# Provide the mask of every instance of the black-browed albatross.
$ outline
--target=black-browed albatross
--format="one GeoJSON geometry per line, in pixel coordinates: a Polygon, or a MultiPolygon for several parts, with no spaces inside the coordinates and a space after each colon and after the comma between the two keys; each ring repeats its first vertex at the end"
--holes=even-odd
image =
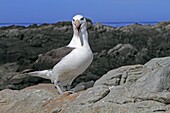
{"type": "Polygon", "coordinates": [[[46,64],[47,63],[48,63],[47,66],[49,65],[50,66],[46,68],[53,68],[50,70],[46,69],[46,70],[39,71],[35,71],[27,73],[27,74],[44,78],[49,79],[50,79],[52,83],[54,83],[60,94],[63,94],[63,90],[62,87],[65,86],[70,86],[74,79],[79,75],[84,72],[91,63],[93,59],[93,54],[89,45],[88,40],[88,35],[86,27],[86,19],[81,15],[77,15],[72,18],[73,31],[74,31],[72,39],[69,44],[65,47],[58,48],[48,52],[45,54],[41,56],[36,60],[33,66],[33,68],[39,66],[43,66],[44,60],[46,64]]]}

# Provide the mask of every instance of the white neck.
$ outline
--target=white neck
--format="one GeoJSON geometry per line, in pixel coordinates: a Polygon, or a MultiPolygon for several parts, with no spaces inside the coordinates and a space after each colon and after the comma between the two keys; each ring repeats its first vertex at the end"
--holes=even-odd
{"type": "Polygon", "coordinates": [[[76,47],[74,48],[79,47],[83,47],[88,46],[89,48],[88,38],[88,34],[86,30],[87,29],[83,30],[79,33],[78,34],[75,30],[73,36],[73,37],[69,44],[68,43],[68,47],[76,47]]]}

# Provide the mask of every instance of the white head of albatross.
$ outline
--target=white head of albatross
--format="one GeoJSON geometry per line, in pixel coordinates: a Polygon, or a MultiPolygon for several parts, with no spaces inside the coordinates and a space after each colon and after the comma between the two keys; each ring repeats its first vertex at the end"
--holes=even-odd
{"type": "Polygon", "coordinates": [[[86,27],[86,21],[85,17],[84,17],[81,15],[75,15],[72,20],[73,29],[74,35],[73,33],[73,37],[71,41],[68,46],[71,47],[76,47],[87,46],[88,44],[88,35],[86,27]],[[77,39],[78,38],[80,39],[77,39]]]}
{"type": "Polygon", "coordinates": [[[86,19],[81,15],[77,15],[73,17],[72,22],[74,32],[77,36],[80,32],[81,33],[85,32],[86,28],[86,19]]]}

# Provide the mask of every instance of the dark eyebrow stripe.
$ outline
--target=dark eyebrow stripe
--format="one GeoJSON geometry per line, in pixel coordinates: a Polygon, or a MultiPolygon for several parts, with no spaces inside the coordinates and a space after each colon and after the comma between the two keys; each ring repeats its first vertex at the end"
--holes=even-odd
{"type": "Polygon", "coordinates": [[[83,17],[79,20],[83,20],[85,18],[83,17]]]}

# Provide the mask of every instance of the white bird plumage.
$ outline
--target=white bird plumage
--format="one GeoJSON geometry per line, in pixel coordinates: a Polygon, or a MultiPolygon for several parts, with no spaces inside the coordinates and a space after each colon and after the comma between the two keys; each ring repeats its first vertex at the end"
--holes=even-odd
{"type": "Polygon", "coordinates": [[[86,19],[81,15],[77,15],[72,18],[73,31],[74,31],[72,39],[68,45],[66,47],[70,48],[74,48],[71,52],[61,59],[61,61],[56,64],[53,68],[52,70],[35,71],[33,72],[27,73],[34,76],[37,76],[48,79],[51,79],[51,82],[53,82],[58,90],[60,94],[63,94],[63,89],[60,88],[64,86],[70,85],[77,76],[84,72],[91,63],[93,59],[93,54],[89,45],[88,39],[88,35],[86,27],[86,19]]]}

